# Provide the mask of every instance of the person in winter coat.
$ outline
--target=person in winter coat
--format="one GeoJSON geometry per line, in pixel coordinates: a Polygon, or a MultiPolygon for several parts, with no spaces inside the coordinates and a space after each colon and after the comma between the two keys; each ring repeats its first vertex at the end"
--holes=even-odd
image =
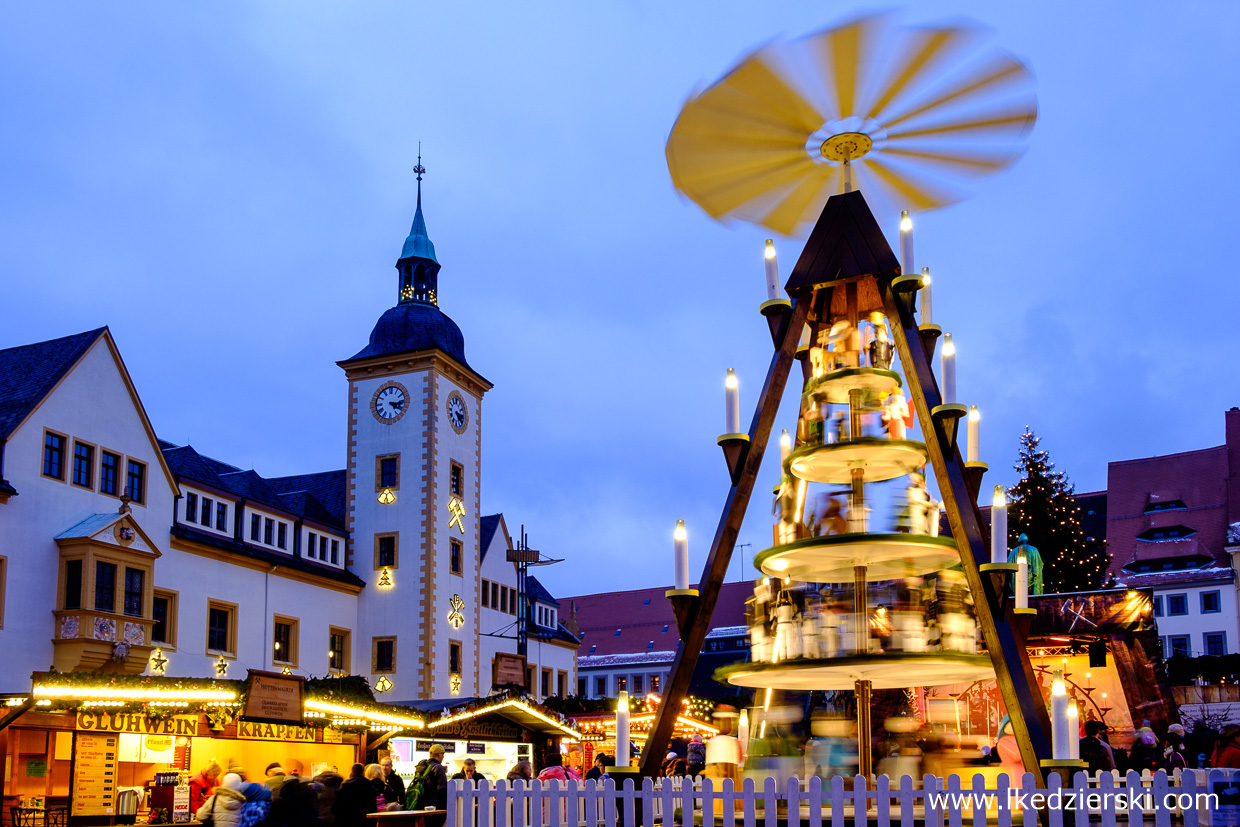
{"type": "Polygon", "coordinates": [[[701,774],[705,767],[705,746],[701,736],[695,734],[690,741],[687,748],[687,773],[696,777],[701,774]]]}
{"type": "Polygon", "coordinates": [[[1210,767],[1235,768],[1240,768],[1240,725],[1228,724],[1221,731],[1210,761],[1210,767]]]}
{"type": "Polygon", "coordinates": [[[567,784],[568,780],[582,781],[581,776],[574,768],[563,766],[561,753],[557,750],[553,750],[545,756],[545,768],[538,774],[537,779],[541,781],[558,780],[562,782],[562,786],[567,784]]]}
{"type": "Polygon", "coordinates": [[[395,803],[403,807],[406,796],[406,791],[403,779],[394,771],[392,758],[383,758],[380,763],[381,777],[384,785],[383,794],[388,806],[395,803]]]}
{"type": "Polygon", "coordinates": [[[1089,772],[1094,773],[1100,770],[1112,770],[1116,769],[1115,759],[1110,746],[1103,739],[1106,728],[1102,722],[1094,720],[1085,722],[1085,737],[1079,740],[1079,759],[1087,762],[1089,772]]]}
{"type": "Polygon", "coordinates": [[[265,822],[268,818],[273,797],[271,788],[265,784],[250,782],[243,785],[240,791],[244,794],[246,800],[240,811],[237,827],[254,827],[265,822]]]}
{"type": "Polygon", "coordinates": [[[386,808],[388,801],[385,795],[385,786],[380,765],[376,763],[365,765],[364,773],[364,777],[369,780],[375,791],[376,799],[376,809],[386,808]],[[378,800],[383,797],[382,803],[378,800]]]}
{"type": "MultiPolygon", "coordinates": [[[[445,755],[445,748],[439,744],[433,744],[428,751],[428,757],[427,771],[431,776],[428,788],[430,792],[430,800],[435,809],[446,811],[447,803],[447,772],[442,763],[445,755]]],[[[426,827],[441,827],[446,821],[446,814],[425,818],[426,827]]]]}
{"type": "Polygon", "coordinates": [[[592,768],[588,770],[585,776],[586,780],[601,780],[606,771],[606,762],[607,756],[603,753],[597,753],[594,758],[594,762],[592,768]]]}
{"type": "Polygon", "coordinates": [[[476,761],[470,757],[463,760],[463,769],[452,776],[450,780],[467,780],[475,782],[485,780],[485,776],[476,770],[476,761]]]}
{"type": "Polygon", "coordinates": [[[221,768],[218,762],[212,759],[200,772],[189,781],[190,793],[190,805],[191,811],[195,811],[203,805],[213,789],[218,785],[221,772],[221,768]]]}
{"type": "Polygon", "coordinates": [[[317,802],[320,824],[330,826],[335,824],[335,817],[332,810],[339,789],[344,780],[342,776],[333,770],[325,770],[313,779],[315,783],[321,784],[322,788],[318,793],[317,802]]]}
{"type": "Polygon", "coordinates": [[[376,797],[374,787],[364,775],[365,767],[361,764],[354,764],[349,779],[343,782],[337,792],[332,809],[337,827],[365,827],[367,821],[366,816],[376,811],[376,797]]]}
{"type": "Polygon", "coordinates": [[[271,827],[315,827],[318,822],[318,810],[315,793],[310,782],[302,782],[298,776],[288,776],[279,791],[278,795],[272,803],[267,823],[271,827]]]}
{"type": "Polygon", "coordinates": [[[508,781],[523,780],[528,781],[532,779],[533,775],[532,766],[528,760],[522,759],[510,769],[506,777],[508,781]]]}
{"type": "Polygon", "coordinates": [[[241,809],[247,800],[242,789],[245,784],[236,773],[227,773],[223,778],[220,784],[204,802],[195,813],[195,818],[199,821],[212,820],[217,827],[237,827],[241,817],[241,809]]]}

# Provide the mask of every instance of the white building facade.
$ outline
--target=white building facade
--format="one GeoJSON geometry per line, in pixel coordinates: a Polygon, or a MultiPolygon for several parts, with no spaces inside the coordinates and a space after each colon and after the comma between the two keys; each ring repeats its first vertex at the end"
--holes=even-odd
{"type": "Polygon", "coordinates": [[[11,691],[22,691],[32,672],[94,670],[204,677],[243,677],[249,668],[305,675],[363,674],[385,702],[489,695],[496,683],[496,658],[522,666],[538,699],[575,690],[577,639],[558,622],[556,601],[531,577],[535,590],[522,590],[502,516],[482,517],[482,400],[492,386],[465,361],[463,334],[437,305],[439,265],[425,227],[419,197],[413,228],[398,261],[398,303],[383,314],[363,351],[341,362],[348,394],[348,453],[342,469],[272,479],[157,439],[108,328],[0,351],[0,649],[11,691]],[[524,619],[527,643],[519,653],[518,621],[524,619]],[[492,527],[483,545],[483,522],[492,527]]]}

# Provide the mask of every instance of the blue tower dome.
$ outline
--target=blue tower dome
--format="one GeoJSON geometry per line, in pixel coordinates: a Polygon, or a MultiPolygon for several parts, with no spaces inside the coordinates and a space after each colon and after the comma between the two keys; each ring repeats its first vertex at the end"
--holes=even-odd
{"type": "Polygon", "coordinates": [[[465,358],[464,337],[456,323],[434,305],[416,302],[402,302],[386,311],[380,318],[371,333],[368,346],[346,361],[351,361],[379,356],[400,354],[436,348],[442,351],[464,366],[469,367],[465,358]]]}

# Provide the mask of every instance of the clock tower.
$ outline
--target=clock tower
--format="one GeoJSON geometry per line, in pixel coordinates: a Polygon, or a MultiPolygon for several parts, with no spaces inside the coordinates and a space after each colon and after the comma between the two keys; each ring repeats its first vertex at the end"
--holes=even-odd
{"type": "Polygon", "coordinates": [[[350,568],[368,582],[359,601],[358,628],[352,635],[349,672],[367,675],[383,701],[477,696],[490,690],[489,665],[479,661],[479,519],[481,452],[481,401],[492,386],[466,362],[462,331],[438,306],[438,278],[441,266],[427,232],[421,201],[422,168],[419,158],[417,206],[411,230],[396,264],[398,301],[380,317],[365,348],[340,364],[348,380],[347,520],[350,568]]]}

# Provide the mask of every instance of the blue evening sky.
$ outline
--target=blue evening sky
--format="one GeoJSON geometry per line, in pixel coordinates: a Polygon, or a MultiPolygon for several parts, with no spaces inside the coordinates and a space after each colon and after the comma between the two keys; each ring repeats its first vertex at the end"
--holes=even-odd
{"type": "MultiPolygon", "coordinates": [[[[723,372],[737,368],[746,423],[771,354],[763,319],[762,228],[718,224],[672,190],[662,148],[682,102],[762,43],[816,31],[868,7],[813,2],[229,3],[80,3],[7,3],[0,12],[0,264],[5,322],[0,347],[31,342],[110,324],[159,435],[268,476],[343,467],[346,383],[335,361],[355,354],[396,294],[394,263],[413,214],[416,142],[424,143],[426,222],[442,263],[439,304],[464,330],[470,363],[496,385],[484,402],[483,507],[529,529],[532,545],[567,561],[539,574],[557,595],[667,584],[675,519],[687,519],[696,579],[728,486],[715,438],[723,429],[723,372]]],[[[1083,492],[1106,486],[1106,462],[1220,445],[1224,409],[1237,404],[1238,282],[1227,257],[1236,237],[1240,137],[1235,110],[1240,4],[1127,2],[915,4],[902,18],[916,24],[968,16],[994,29],[993,42],[1029,61],[1037,77],[1040,114],[1026,157],[1010,171],[979,183],[971,201],[917,218],[917,260],[935,271],[935,319],[958,341],[960,401],[981,406],[988,483],[1016,481],[1010,469],[1025,422],[1083,492]]],[[[740,540],[756,551],[770,544],[769,488],[778,473],[770,457],[740,540]]],[[[779,240],[785,276],[800,244],[779,240]]],[[[898,216],[879,215],[894,244],[898,216]]],[[[794,407],[785,403],[779,427],[793,425],[794,407]]]]}

